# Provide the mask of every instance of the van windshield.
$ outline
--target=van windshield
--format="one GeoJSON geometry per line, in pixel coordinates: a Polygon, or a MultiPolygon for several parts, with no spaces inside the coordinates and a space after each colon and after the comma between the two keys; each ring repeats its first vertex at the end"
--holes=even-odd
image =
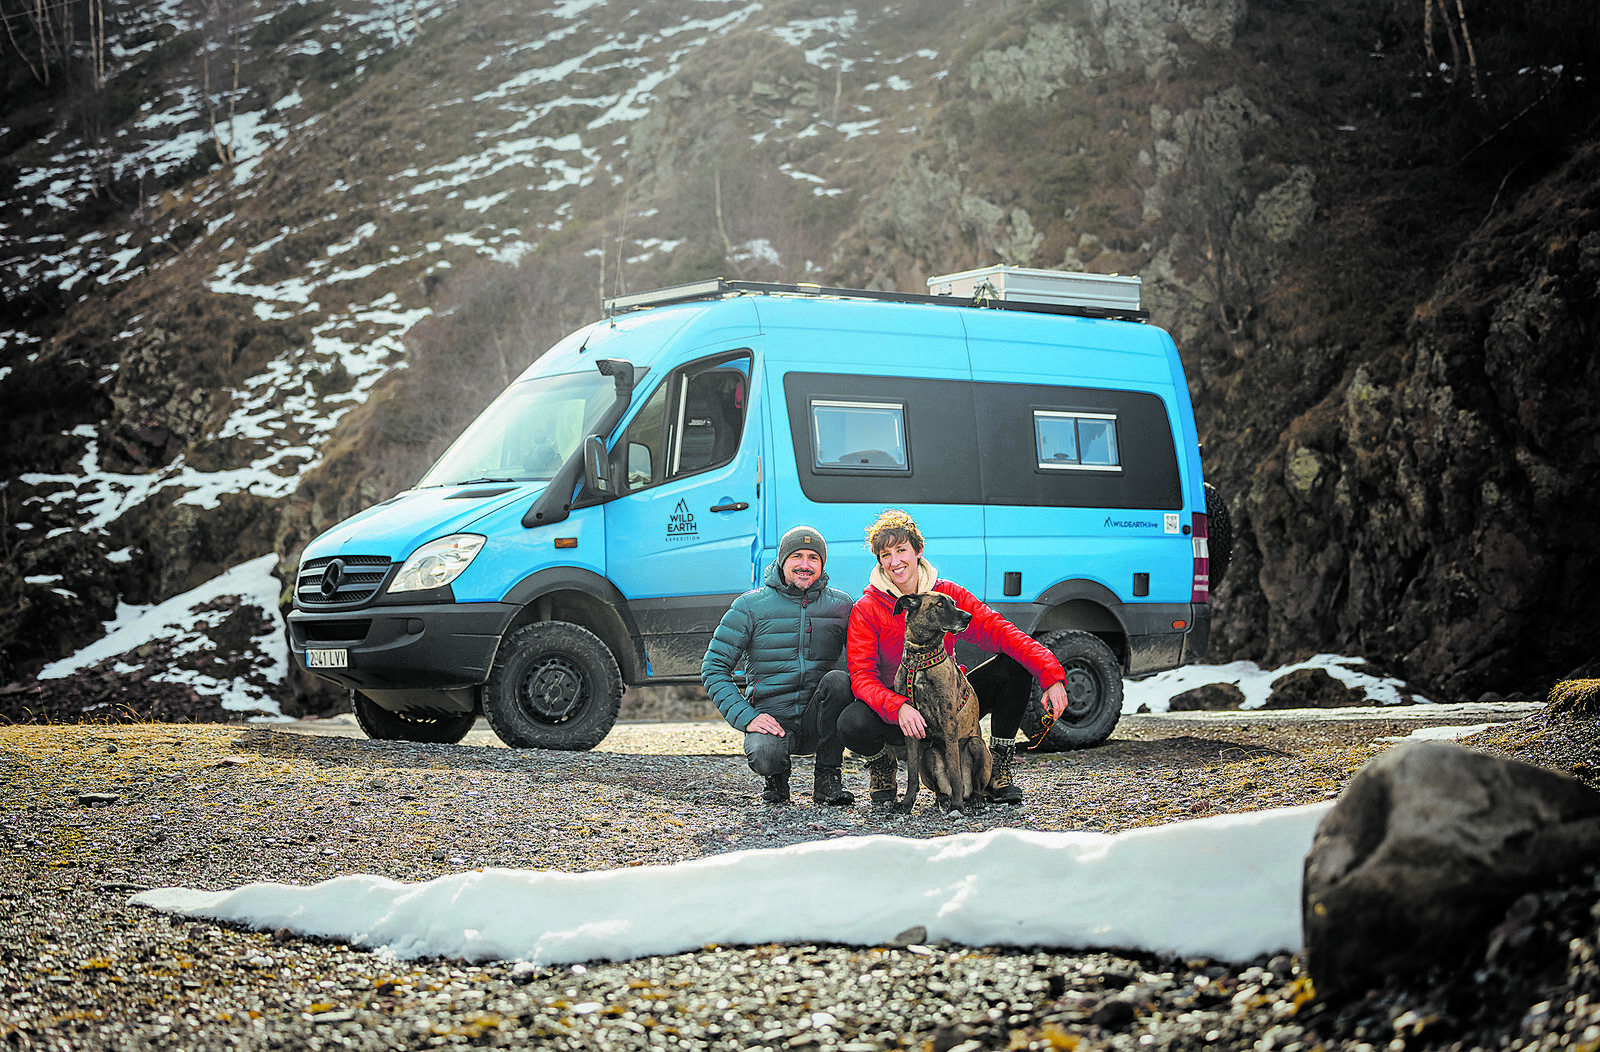
{"type": "Polygon", "coordinates": [[[417,483],[418,488],[488,482],[550,481],[616,399],[614,379],[592,370],[583,373],[538,377],[513,384],[492,402],[417,483]]]}

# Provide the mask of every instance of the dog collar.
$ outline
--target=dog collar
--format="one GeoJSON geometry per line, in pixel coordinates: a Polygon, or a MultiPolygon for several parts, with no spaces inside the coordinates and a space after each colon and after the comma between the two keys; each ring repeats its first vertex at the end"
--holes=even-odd
{"type": "Polygon", "coordinates": [[[907,646],[903,652],[902,663],[908,670],[914,673],[926,670],[937,665],[949,656],[940,641],[926,648],[907,646]]]}

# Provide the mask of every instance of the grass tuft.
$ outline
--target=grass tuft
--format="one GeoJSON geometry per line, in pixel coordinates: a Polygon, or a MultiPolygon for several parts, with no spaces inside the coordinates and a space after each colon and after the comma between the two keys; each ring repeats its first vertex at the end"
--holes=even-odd
{"type": "Polygon", "coordinates": [[[1586,717],[1600,715],[1600,679],[1566,680],[1556,684],[1551,690],[1548,700],[1549,708],[1553,711],[1586,717]]]}

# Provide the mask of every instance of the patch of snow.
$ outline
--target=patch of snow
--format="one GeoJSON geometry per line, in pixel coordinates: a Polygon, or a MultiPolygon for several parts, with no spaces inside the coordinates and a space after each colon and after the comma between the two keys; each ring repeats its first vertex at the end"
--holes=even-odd
{"type": "Polygon", "coordinates": [[[1391,705],[1412,701],[1431,705],[1426,698],[1411,693],[1402,681],[1365,672],[1358,667],[1366,663],[1362,659],[1322,653],[1304,661],[1266,671],[1253,662],[1241,661],[1218,665],[1190,665],[1135,681],[1125,681],[1123,713],[1135,713],[1143,708],[1152,713],[1168,712],[1172,696],[1209,684],[1233,684],[1244,694],[1241,710],[1264,707],[1270,696],[1272,682],[1291,672],[1308,668],[1322,668],[1347,687],[1362,690],[1374,705],[1391,705]]]}
{"type": "Polygon", "coordinates": [[[309,887],[261,882],[222,892],[167,887],[138,893],[129,903],[184,915],[340,940],[404,958],[429,957],[522,961],[537,965],[634,958],[695,950],[708,944],[825,943],[878,946],[915,926],[925,926],[928,940],[965,944],[1119,949],[1236,961],[1301,948],[1301,873],[1315,830],[1331,803],[1213,817],[1108,835],[1088,832],[1047,833],[1009,828],[926,839],[872,835],[721,854],[686,862],[579,873],[482,868],[411,885],[372,875],[341,876],[309,887]],[[839,888],[850,887],[851,910],[839,910],[839,888]],[[1018,909],[1018,903],[1050,903],[1050,909],[1018,909]],[[861,874],[894,874],[894,879],[861,880],[861,874]]]}
{"type": "Polygon", "coordinates": [[[225,612],[203,608],[221,597],[237,597],[242,605],[254,607],[263,614],[269,628],[256,637],[248,675],[223,678],[192,669],[172,668],[151,678],[155,681],[188,685],[204,696],[215,697],[225,709],[283,717],[277,702],[263,693],[262,685],[282,683],[288,674],[287,654],[283,646],[283,626],[276,610],[281,587],[272,573],[277,557],[269,554],[247,561],[195,589],[156,605],[138,606],[120,603],[105,637],[69,657],[46,666],[38,675],[39,680],[59,679],[157,640],[175,640],[174,656],[202,655],[213,647],[204,632],[225,618],[225,612]]]}

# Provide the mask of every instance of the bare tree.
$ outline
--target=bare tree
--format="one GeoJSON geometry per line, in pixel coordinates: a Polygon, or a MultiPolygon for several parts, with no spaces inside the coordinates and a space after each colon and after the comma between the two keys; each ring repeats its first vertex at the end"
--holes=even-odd
{"type": "Polygon", "coordinates": [[[1236,243],[1234,230],[1243,206],[1236,184],[1237,179],[1226,160],[1218,160],[1214,146],[1208,146],[1207,118],[1200,114],[1178,137],[1185,147],[1181,164],[1170,178],[1164,210],[1193,250],[1219,330],[1232,338],[1240,335],[1256,309],[1257,295],[1244,249],[1236,243]]]}
{"type": "Polygon", "coordinates": [[[1435,48],[1435,11],[1451,48],[1450,74],[1445,78],[1450,83],[1462,67],[1461,55],[1464,48],[1466,55],[1466,66],[1470,71],[1473,97],[1482,103],[1484,99],[1475,52],[1469,29],[1463,0],[1454,0],[1454,20],[1451,13],[1449,0],[1424,0],[1424,41],[1430,72],[1438,71],[1441,67],[1435,48]]]}
{"type": "Polygon", "coordinates": [[[720,168],[714,171],[714,206],[716,227],[723,246],[725,264],[735,271],[735,276],[742,276],[734,263],[733,245],[727,231],[724,216],[720,168]]]}
{"type": "Polygon", "coordinates": [[[200,0],[207,29],[202,42],[202,88],[211,138],[218,157],[224,165],[232,166],[236,153],[235,117],[242,76],[242,42],[239,22],[233,15],[232,4],[221,0],[200,0]],[[226,125],[226,139],[219,125],[218,105],[212,89],[212,57],[214,39],[226,39],[231,61],[231,86],[221,90],[225,104],[225,115],[221,119],[226,125]]]}
{"type": "Polygon", "coordinates": [[[97,92],[104,88],[107,74],[106,59],[106,43],[104,9],[103,0],[88,0],[89,10],[88,22],[91,64],[92,88],[97,92]]]}
{"type": "Polygon", "coordinates": [[[627,288],[625,281],[623,264],[624,260],[625,236],[631,185],[625,185],[619,217],[616,245],[616,262],[614,270],[615,294],[620,295],[626,294],[627,288]]]}
{"type": "Polygon", "coordinates": [[[66,70],[75,43],[76,15],[77,8],[74,0],[3,0],[0,4],[0,20],[4,25],[9,48],[26,66],[36,81],[47,88],[66,70]]]}

